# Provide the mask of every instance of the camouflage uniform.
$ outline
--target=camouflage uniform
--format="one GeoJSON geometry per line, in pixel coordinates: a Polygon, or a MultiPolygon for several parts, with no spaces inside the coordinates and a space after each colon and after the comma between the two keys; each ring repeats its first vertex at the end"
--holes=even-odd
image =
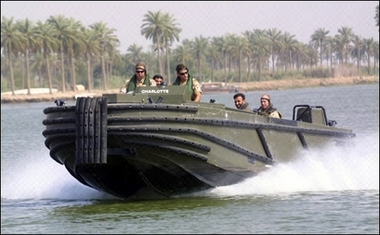
{"type": "MultiPolygon", "coordinates": [[[[193,90],[192,101],[194,98],[195,94],[201,93],[202,95],[201,85],[197,80],[196,78],[192,78],[192,92],[193,90]]],[[[183,81],[185,82],[180,82],[180,86],[185,86],[187,85],[187,81],[183,81]]]]}

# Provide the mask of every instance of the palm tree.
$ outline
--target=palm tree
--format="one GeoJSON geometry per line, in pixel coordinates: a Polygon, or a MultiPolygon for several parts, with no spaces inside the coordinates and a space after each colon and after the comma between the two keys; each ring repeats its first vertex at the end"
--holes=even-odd
{"type": "Polygon", "coordinates": [[[248,70],[247,75],[247,79],[249,82],[251,75],[251,67],[253,55],[251,46],[253,45],[249,42],[253,41],[253,32],[251,31],[246,31],[242,33],[244,34],[243,35],[246,39],[248,43],[249,51],[247,54],[247,66],[248,70]]]}
{"type": "Polygon", "coordinates": [[[303,63],[301,64],[306,65],[309,67],[312,67],[318,65],[318,51],[315,50],[313,45],[309,44],[310,45],[305,45],[301,43],[297,43],[298,46],[296,46],[297,50],[297,57],[303,61],[299,63],[303,63]]]}
{"type": "Polygon", "coordinates": [[[329,32],[330,31],[323,29],[325,28],[320,28],[313,32],[315,33],[311,35],[311,41],[314,42],[316,47],[319,48],[320,65],[322,68],[323,54],[322,56],[324,46],[324,42],[326,39],[327,35],[329,32]]]}
{"type": "Polygon", "coordinates": [[[188,64],[187,62],[191,60],[192,56],[190,50],[191,52],[190,46],[187,44],[182,44],[184,45],[180,45],[173,51],[174,59],[177,61],[181,61],[182,64],[188,64]]]}
{"type": "MultiPolygon", "coordinates": [[[[296,69],[299,70],[300,70],[304,67],[307,62],[309,62],[310,65],[313,65],[318,63],[318,59],[317,61],[318,56],[314,57],[316,58],[315,63],[312,56],[311,58],[310,55],[314,55],[309,51],[312,49],[311,46],[300,42],[297,42],[294,47],[293,52],[293,56],[292,60],[294,61],[296,69]]],[[[311,51],[314,52],[317,56],[317,51],[313,50],[311,51]]]]}
{"type": "Polygon", "coordinates": [[[108,46],[107,49],[107,55],[108,53],[107,62],[107,73],[108,71],[107,79],[108,77],[111,81],[113,77],[113,75],[112,77],[113,71],[113,65],[119,61],[121,61],[122,57],[118,48],[119,44],[119,43],[118,39],[117,41],[110,41],[108,46]]]}
{"type": "Polygon", "coordinates": [[[267,59],[270,53],[270,42],[267,36],[267,33],[263,30],[255,29],[253,33],[252,41],[250,42],[252,50],[253,55],[257,57],[258,61],[258,68],[259,76],[258,80],[260,81],[261,80],[261,76],[262,68],[263,61],[267,59]]]}
{"type": "Polygon", "coordinates": [[[197,62],[197,69],[198,73],[197,76],[201,76],[201,71],[200,73],[201,65],[201,59],[204,57],[206,49],[208,45],[209,38],[205,38],[201,36],[197,37],[196,37],[191,49],[192,49],[192,53],[195,57],[197,62]]]}
{"type": "Polygon", "coordinates": [[[352,30],[352,28],[347,27],[343,27],[339,29],[338,30],[338,34],[339,32],[342,37],[343,43],[344,43],[343,52],[343,57],[345,60],[346,65],[348,62],[348,57],[349,45],[354,34],[352,30]]]}
{"type": "Polygon", "coordinates": [[[279,49],[279,43],[282,33],[280,32],[282,31],[275,28],[274,28],[266,31],[268,38],[271,44],[270,45],[270,50],[272,61],[272,73],[274,73],[275,64],[275,60],[277,56],[279,49]]]}
{"type": "Polygon", "coordinates": [[[331,70],[333,66],[333,52],[334,42],[333,37],[329,36],[327,36],[325,40],[326,44],[326,52],[325,52],[327,57],[329,61],[329,66],[331,70]]]}
{"type": "Polygon", "coordinates": [[[212,44],[215,44],[217,47],[219,52],[221,53],[223,61],[224,75],[225,81],[227,81],[227,55],[228,45],[228,41],[227,37],[223,37],[223,36],[221,37],[213,37],[212,40],[212,44]]]}
{"type": "Polygon", "coordinates": [[[367,71],[369,76],[370,74],[370,65],[371,57],[373,56],[374,50],[374,42],[375,42],[373,38],[368,38],[370,39],[363,39],[364,47],[364,51],[363,51],[367,56],[368,69],[367,71]]]}
{"type": "Polygon", "coordinates": [[[361,57],[363,53],[364,42],[363,42],[362,38],[356,35],[354,35],[351,40],[351,41],[354,45],[354,47],[352,51],[351,50],[351,55],[357,59],[357,71],[360,75],[360,67],[361,57]]]}
{"type": "Polygon", "coordinates": [[[83,42],[83,33],[80,29],[83,27],[81,23],[72,18],[71,18],[67,20],[72,33],[72,40],[68,40],[68,44],[66,50],[68,54],[70,66],[70,70],[72,85],[72,90],[76,92],[76,76],[75,63],[76,57],[78,57],[83,50],[84,47],[83,42]]]}
{"type": "Polygon", "coordinates": [[[50,59],[51,53],[55,52],[59,46],[59,41],[56,36],[57,34],[56,30],[55,30],[51,24],[45,24],[40,21],[37,22],[36,31],[36,35],[41,44],[40,50],[43,55],[46,65],[47,76],[48,76],[50,94],[52,94],[52,80],[50,64],[50,59]]]}
{"type": "Polygon", "coordinates": [[[127,56],[129,60],[136,62],[142,61],[143,59],[143,48],[142,46],[138,46],[135,42],[134,44],[130,45],[127,50],[126,56],[127,56]]]}
{"type": "Polygon", "coordinates": [[[214,70],[216,66],[217,61],[218,61],[221,56],[218,50],[218,48],[216,44],[210,44],[207,48],[207,58],[209,59],[211,66],[211,82],[215,81],[214,80],[214,70]]]}
{"type": "Polygon", "coordinates": [[[7,56],[10,74],[11,85],[12,95],[15,95],[15,86],[13,73],[13,69],[12,60],[14,55],[16,55],[19,49],[22,48],[23,41],[23,37],[19,31],[18,28],[17,24],[13,23],[13,17],[9,19],[3,16],[2,18],[1,27],[1,47],[7,56]]]}
{"type": "Polygon", "coordinates": [[[107,91],[107,88],[106,65],[105,57],[107,52],[109,52],[113,50],[115,44],[113,43],[118,43],[119,41],[115,35],[113,34],[115,30],[116,29],[111,29],[107,28],[106,24],[102,22],[97,22],[99,23],[91,24],[90,28],[95,30],[96,37],[100,44],[102,50],[100,55],[102,71],[103,89],[107,91]]]}
{"type": "Polygon", "coordinates": [[[162,60],[161,58],[162,42],[162,38],[163,38],[169,23],[167,19],[167,14],[164,14],[160,12],[162,11],[154,12],[148,11],[148,13],[144,15],[143,23],[141,27],[141,34],[147,39],[152,39],[153,43],[156,44],[157,56],[158,65],[160,74],[163,74],[162,60]]]}
{"type": "Polygon", "coordinates": [[[43,56],[40,52],[37,51],[30,60],[30,66],[31,70],[36,71],[37,71],[38,83],[40,87],[44,87],[44,78],[43,73],[44,75],[44,69],[46,66],[43,56]]]}
{"type": "Polygon", "coordinates": [[[27,19],[23,20],[18,22],[18,28],[21,33],[23,36],[23,42],[21,52],[24,54],[25,58],[26,73],[27,81],[27,90],[28,90],[27,94],[30,95],[31,93],[30,88],[31,90],[30,73],[30,64],[29,62],[30,52],[34,50],[39,44],[39,42],[36,37],[36,31],[31,21],[27,19]]]}
{"type": "Polygon", "coordinates": [[[344,37],[341,35],[335,35],[333,39],[333,48],[336,52],[336,56],[339,61],[340,64],[343,64],[344,58],[344,51],[346,43],[344,37]]]}
{"type": "Polygon", "coordinates": [[[94,82],[93,81],[92,70],[92,66],[91,62],[93,58],[100,55],[101,47],[99,41],[97,40],[96,33],[93,29],[88,29],[82,26],[81,31],[81,32],[83,36],[83,51],[86,59],[87,71],[87,75],[88,89],[91,93],[94,82]]]}
{"type": "Polygon", "coordinates": [[[379,43],[377,40],[375,43],[374,41],[373,50],[373,54],[374,58],[373,69],[374,69],[373,73],[376,74],[377,72],[377,75],[379,71],[378,67],[376,69],[376,63],[378,66],[379,59],[379,43]]]}
{"type": "Polygon", "coordinates": [[[246,37],[245,37],[234,35],[234,43],[231,44],[230,50],[235,52],[235,54],[233,56],[237,58],[239,79],[239,82],[242,82],[242,76],[241,72],[242,62],[242,58],[244,55],[248,55],[250,51],[249,44],[249,43],[246,37]]]}
{"type": "Polygon", "coordinates": [[[285,67],[285,71],[289,68],[292,62],[292,52],[293,52],[296,45],[297,45],[297,41],[298,40],[294,39],[295,35],[291,35],[290,33],[286,32],[281,36],[280,43],[280,50],[281,54],[285,67]]]}
{"type": "Polygon", "coordinates": [[[174,41],[174,40],[179,41],[179,33],[183,30],[177,27],[177,25],[178,25],[172,15],[166,14],[165,13],[165,17],[167,21],[166,23],[166,27],[163,32],[163,40],[166,51],[167,71],[168,82],[170,85],[171,81],[170,64],[170,47],[174,41]]]}
{"type": "MultiPolygon", "coordinates": [[[[50,16],[50,18],[46,21],[54,27],[57,32],[57,38],[59,41],[60,60],[61,64],[61,76],[62,88],[62,92],[66,92],[65,70],[64,62],[65,60],[64,56],[65,52],[64,51],[69,49],[69,51],[73,44],[77,39],[75,32],[77,30],[74,26],[73,22],[66,18],[62,15],[57,15],[59,16],[50,16]]],[[[75,84],[73,84],[74,86],[75,88],[75,84]]]]}
{"type": "Polygon", "coordinates": [[[227,34],[225,38],[225,43],[226,57],[228,64],[227,66],[228,74],[229,77],[226,76],[226,81],[231,80],[233,80],[233,75],[231,78],[231,72],[233,64],[233,62],[237,60],[236,56],[237,56],[234,46],[235,36],[234,34],[227,34]]]}

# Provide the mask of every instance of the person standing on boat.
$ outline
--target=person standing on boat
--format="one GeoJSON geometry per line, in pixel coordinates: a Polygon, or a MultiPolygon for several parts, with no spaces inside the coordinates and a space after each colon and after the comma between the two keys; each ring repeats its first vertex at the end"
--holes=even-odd
{"type": "Polygon", "coordinates": [[[167,84],[163,81],[163,77],[159,74],[157,74],[153,76],[153,78],[155,81],[157,86],[166,86],[167,84]]]}
{"type": "Polygon", "coordinates": [[[197,80],[196,78],[191,78],[191,76],[188,71],[188,68],[183,64],[178,64],[176,68],[177,76],[174,82],[173,81],[173,85],[176,85],[187,86],[187,87],[192,95],[191,100],[196,102],[200,102],[202,93],[201,86],[201,85],[197,80]]]}
{"type": "Polygon", "coordinates": [[[140,62],[136,64],[135,69],[135,74],[132,78],[127,81],[126,86],[126,92],[134,91],[136,88],[137,87],[156,86],[156,82],[152,79],[150,79],[148,74],[146,72],[146,67],[144,63],[140,62]]]}
{"type": "Polygon", "coordinates": [[[272,103],[271,102],[271,97],[267,94],[263,94],[260,99],[261,106],[256,110],[256,114],[257,113],[260,115],[262,115],[274,118],[282,118],[282,114],[275,108],[274,108],[272,103]]]}
{"type": "Polygon", "coordinates": [[[236,93],[233,97],[236,108],[243,111],[249,112],[253,112],[253,110],[248,106],[250,105],[246,102],[245,95],[242,93],[236,93]]]}

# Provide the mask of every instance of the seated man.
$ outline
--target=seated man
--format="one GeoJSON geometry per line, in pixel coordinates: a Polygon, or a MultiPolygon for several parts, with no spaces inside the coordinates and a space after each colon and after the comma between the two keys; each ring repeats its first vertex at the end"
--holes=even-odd
{"type": "Polygon", "coordinates": [[[140,62],[135,67],[135,74],[132,78],[127,81],[126,86],[126,93],[133,91],[138,87],[152,86],[156,86],[156,82],[152,79],[149,78],[149,75],[146,74],[146,67],[144,63],[140,62]]]}
{"type": "Polygon", "coordinates": [[[153,78],[155,81],[157,86],[166,86],[167,84],[163,81],[163,77],[161,75],[157,74],[153,76],[153,78]]]}
{"type": "Polygon", "coordinates": [[[246,96],[242,93],[238,93],[233,96],[235,105],[237,109],[238,109],[248,112],[253,112],[253,110],[248,106],[250,105],[246,102],[245,97],[246,96]]]}
{"type": "Polygon", "coordinates": [[[186,66],[182,64],[180,64],[176,66],[177,76],[173,84],[174,85],[176,85],[187,86],[192,95],[191,96],[191,100],[196,102],[200,102],[202,93],[201,87],[200,83],[195,79],[197,78],[191,78],[191,75],[190,75],[186,66]]]}
{"type": "Polygon", "coordinates": [[[275,108],[274,108],[272,103],[271,105],[271,97],[267,94],[263,94],[260,99],[261,105],[255,112],[259,114],[260,115],[262,115],[274,118],[282,118],[282,116],[280,112],[275,108]]]}

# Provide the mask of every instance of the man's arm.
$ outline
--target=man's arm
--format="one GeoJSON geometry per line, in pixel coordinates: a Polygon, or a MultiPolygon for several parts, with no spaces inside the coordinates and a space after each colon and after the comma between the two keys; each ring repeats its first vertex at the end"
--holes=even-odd
{"type": "Polygon", "coordinates": [[[201,92],[196,92],[195,95],[194,101],[196,102],[200,102],[201,98],[201,92]]]}
{"type": "Polygon", "coordinates": [[[197,80],[196,78],[193,78],[193,91],[195,98],[194,96],[194,101],[196,102],[200,102],[202,93],[201,86],[201,85],[197,80]]]}

